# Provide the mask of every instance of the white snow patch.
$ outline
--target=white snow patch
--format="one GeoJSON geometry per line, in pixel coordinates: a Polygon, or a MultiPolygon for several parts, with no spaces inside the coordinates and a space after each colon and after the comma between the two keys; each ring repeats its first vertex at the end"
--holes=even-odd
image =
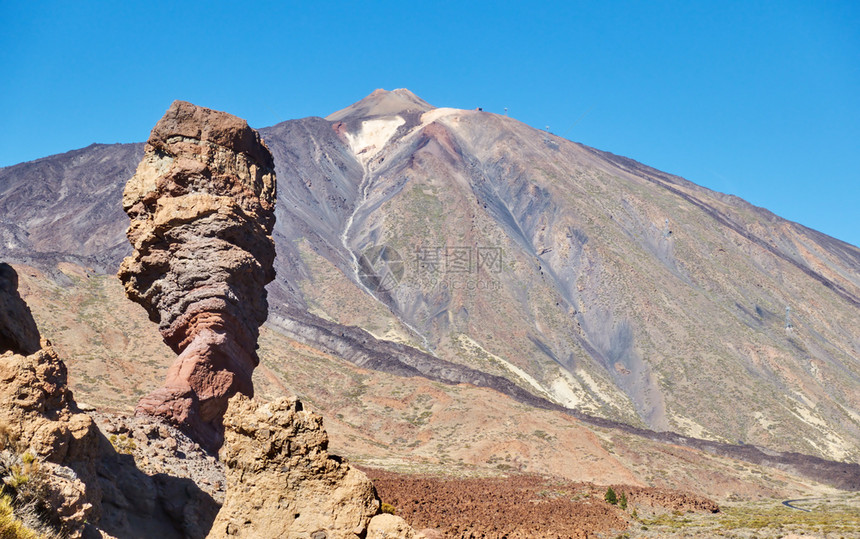
{"type": "Polygon", "coordinates": [[[437,108],[424,113],[423,113],[421,117],[421,127],[425,126],[441,118],[457,113],[462,112],[460,109],[450,108],[437,108]]]}
{"type": "Polygon", "coordinates": [[[357,134],[346,133],[346,137],[353,152],[362,164],[366,165],[373,157],[381,151],[397,130],[406,121],[400,116],[395,116],[386,118],[367,120],[362,123],[361,128],[357,134]]]}

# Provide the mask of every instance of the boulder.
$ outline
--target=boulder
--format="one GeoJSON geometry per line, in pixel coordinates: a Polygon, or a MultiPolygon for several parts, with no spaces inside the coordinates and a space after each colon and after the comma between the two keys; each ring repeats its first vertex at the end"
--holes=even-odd
{"type": "MultiPolygon", "coordinates": [[[[300,400],[283,398],[268,404],[261,404],[242,395],[236,395],[230,401],[230,406],[224,421],[227,436],[219,455],[226,468],[227,487],[225,501],[213,525],[209,538],[297,538],[331,539],[368,537],[368,525],[380,517],[380,502],[373,484],[364,473],[352,467],[344,459],[327,453],[328,439],[320,415],[304,410],[300,400]]],[[[384,515],[374,528],[389,533],[384,537],[415,537],[414,531],[397,517],[392,523],[389,515],[384,515]]]]}
{"type": "MultiPolygon", "coordinates": [[[[0,454],[3,475],[18,475],[24,478],[24,487],[32,493],[35,506],[47,516],[50,523],[71,537],[79,537],[87,523],[100,518],[102,493],[96,478],[96,466],[101,450],[101,437],[92,419],[78,410],[67,385],[67,369],[48,342],[44,341],[45,347],[28,356],[7,352],[0,355],[0,454]]],[[[14,478],[4,477],[7,481],[14,478]]]]}

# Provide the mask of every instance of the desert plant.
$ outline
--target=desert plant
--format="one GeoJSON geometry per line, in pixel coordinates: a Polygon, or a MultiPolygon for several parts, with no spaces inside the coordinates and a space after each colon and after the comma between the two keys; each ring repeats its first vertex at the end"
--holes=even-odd
{"type": "Polygon", "coordinates": [[[123,434],[118,436],[116,434],[112,434],[109,438],[111,444],[118,453],[123,454],[131,455],[136,448],[135,442],[127,436],[123,434]]]}
{"type": "Polygon", "coordinates": [[[9,495],[16,507],[26,505],[40,504],[45,498],[47,494],[47,485],[45,475],[38,460],[30,453],[26,451],[21,457],[8,450],[2,450],[0,454],[0,490],[5,494],[9,495]]]}
{"type": "Polygon", "coordinates": [[[626,495],[623,491],[618,498],[618,504],[620,508],[626,510],[628,506],[628,503],[626,495]]]}
{"type": "Polygon", "coordinates": [[[383,513],[392,514],[392,515],[396,514],[396,509],[393,505],[383,502],[381,505],[381,512],[383,513]]]}
{"type": "Polygon", "coordinates": [[[19,455],[9,450],[0,450],[0,538],[26,539],[33,538],[57,537],[50,524],[50,510],[46,504],[49,489],[46,474],[37,458],[30,451],[19,455]]]}
{"type": "Polygon", "coordinates": [[[43,536],[26,527],[24,523],[15,516],[12,504],[11,496],[4,495],[0,497],[0,537],[7,539],[39,539],[43,536]]]}
{"type": "Polygon", "coordinates": [[[618,500],[615,491],[611,488],[613,487],[608,487],[606,492],[604,496],[604,500],[609,503],[614,505],[617,504],[618,500]]]}

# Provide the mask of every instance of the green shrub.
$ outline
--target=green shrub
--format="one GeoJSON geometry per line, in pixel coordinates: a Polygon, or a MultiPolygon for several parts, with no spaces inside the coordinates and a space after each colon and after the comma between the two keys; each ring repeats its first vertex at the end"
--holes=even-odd
{"type": "Polygon", "coordinates": [[[381,506],[381,512],[384,513],[392,514],[392,515],[396,514],[396,509],[393,505],[383,502],[381,506]]]}
{"type": "Polygon", "coordinates": [[[618,499],[618,504],[620,508],[626,510],[628,506],[628,503],[626,495],[623,491],[621,493],[618,499]]]}
{"type": "Polygon", "coordinates": [[[609,503],[614,505],[618,503],[618,500],[615,491],[611,488],[613,487],[608,487],[604,497],[605,501],[609,503]]]}

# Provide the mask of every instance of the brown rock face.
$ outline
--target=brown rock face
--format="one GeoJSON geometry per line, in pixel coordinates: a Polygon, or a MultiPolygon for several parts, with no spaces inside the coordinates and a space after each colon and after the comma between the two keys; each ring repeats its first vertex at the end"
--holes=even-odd
{"type": "Polygon", "coordinates": [[[267,318],[266,284],[274,278],[273,264],[275,253],[272,237],[276,185],[272,156],[256,132],[245,121],[231,115],[176,101],[154,128],[147,143],[144,157],[125,189],[122,204],[131,221],[127,235],[135,250],[122,264],[118,272],[129,298],[145,307],[153,321],[157,321],[165,342],[179,355],[169,370],[165,386],[140,400],[137,412],[163,417],[177,425],[207,449],[217,450],[223,440],[222,418],[229,398],[237,392],[253,396],[251,375],[259,360],[256,352],[259,327],[267,318]]]}
{"type": "Polygon", "coordinates": [[[238,395],[231,399],[229,409],[224,419],[226,438],[219,455],[226,468],[227,488],[225,500],[210,533],[209,538],[250,538],[271,537],[329,539],[368,537],[411,538],[420,536],[400,519],[383,518],[378,523],[380,503],[373,485],[365,475],[338,457],[329,455],[327,451],[328,438],[319,415],[303,410],[299,400],[282,399],[262,406],[251,399],[238,395]]]}
{"type": "Polygon", "coordinates": [[[14,268],[5,263],[0,263],[0,353],[10,351],[19,354],[29,355],[34,353],[40,349],[40,337],[38,329],[29,308],[18,293],[18,276],[14,268]]]}
{"type": "Polygon", "coordinates": [[[91,418],[78,410],[67,385],[67,369],[46,340],[45,348],[26,356],[9,352],[0,355],[0,449],[19,455],[29,453],[37,459],[46,490],[41,509],[53,517],[54,524],[61,527],[72,537],[78,537],[86,522],[99,518],[101,510],[101,492],[96,479],[95,461],[100,453],[100,438],[98,430],[91,418]]]}
{"type": "Polygon", "coordinates": [[[101,491],[96,480],[95,462],[100,452],[100,439],[97,427],[90,417],[79,410],[67,386],[67,369],[47,341],[40,342],[38,329],[28,307],[19,294],[17,272],[8,264],[0,264],[0,477],[5,495],[10,490],[45,516],[45,520],[69,537],[80,537],[86,522],[99,518],[101,511],[101,491]],[[17,474],[26,478],[23,482],[13,477],[17,474]]]}

